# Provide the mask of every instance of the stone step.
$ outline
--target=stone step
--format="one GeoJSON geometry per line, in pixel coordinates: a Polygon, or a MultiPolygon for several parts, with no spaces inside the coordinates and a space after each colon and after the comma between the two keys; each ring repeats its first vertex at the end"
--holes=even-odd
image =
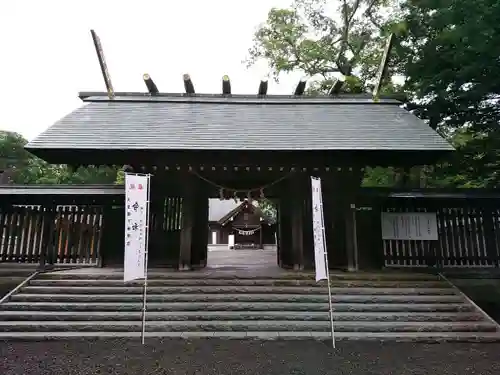
{"type": "MultiPolygon", "coordinates": [[[[213,332],[222,331],[238,331],[242,332],[255,331],[273,332],[288,331],[304,331],[308,332],[321,331],[328,331],[330,326],[329,321],[205,321],[147,321],[146,331],[167,331],[172,332],[205,331],[213,332]]],[[[334,321],[335,332],[460,332],[495,332],[497,327],[490,322],[399,322],[395,321],[389,322],[367,321],[334,321]]],[[[139,320],[134,321],[8,321],[0,321],[0,332],[14,332],[33,331],[37,332],[64,331],[82,332],[103,331],[140,331],[143,323],[139,320]]]]}
{"type": "MultiPolygon", "coordinates": [[[[328,294],[319,294],[300,295],[294,294],[196,294],[154,294],[148,293],[147,300],[151,302],[268,302],[307,302],[328,303],[328,294]]],[[[332,296],[332,301],[336,303],[356,302],[371,303],[458,303],[463,302],[463,297],[459,295],[360,295],[341,294],[332,296]]],[[[136,301],[140,301],[144,298],[142,294],[47,294],[38,294],[20,293],[12,296],[11,301],[29,301],[34,302],[38,301],[69,302],[93,302],[115,301],[119,302],[136,301]]]]}
{"type": "MultiPolygon", "coordinates": [[[[212,271],[208,270],[188,272],[181,272],[170,270],[160,271],[154,270],[148,272],[148,279],[201,279],[238,280],[258,279],[277,280],[315,280],[314,273],[288,272],[279,272],[274,275],[268,275],[268,272],[261,274],[257,271],[247,272],[245,269],[238,273],[232,270],[226,272],[222,270],[212,271]]],[[[421,273],[394,273],[390,272],[376,273],[361,272],[357,273],[341,272],[329,274],[332,281],[341,280],[399,281],[439,281],[442,279],[437,275],[421,273]]],[[[94,279],[123,280],[123,270],[109,270],[97,268],[89,268],[85,269],[75,269],[43,273],[39,275],[39,279],[86,279],[90,278],[94,279]]]]}
{"type": "MultiPolygon", "coordinates": [[[[378,332],[335,332],[335,341],[361,340],[366,341],[411,342],[433,343],[450,342],[481,343],[491,342],[500,342],[500,333],[495,332],[378,332]]],[[[293,332],[289,331],[283,332],[228,332],[164,332],[153,331],[144,333],[146,338],[197,339],[207,339],[211,338],[243,340],[319,340],[331,343],[331,331],[319,332],[293,332]]],[[[0,340],[32,341],[49,340],[116,338],[141,338],[141,332],[114,332],[110,331],[102,332],[87,332],[52,331],[48,332],[0,332],[0,340]]]]}
{"type": "MultiPolygon", "coordinates": [[[[257,311],[321,311],[328,312],[329,308],[327,301],[323,303],[281,302],[168,302],[148,302],[147,311],[240,311],[244,312],[257,311]]],[[[49,302],[7,302],[0,305],[0,310],[7,311],[84,311],[110,311],[114,312],[129,311],[141,311],[143,307],[142,302],[123,302],[119,300],[115,302],[49,302]]],[[[416,304],[410,303],[335,303],[333,307],[335,312],[436,312],[474,312],[475,310],[472,305],[463,302],[450,304],[442,303],[435,304],[431,303],[420,303],[416,304]]]]}
{"type": "MultiPolygon", "coordinates": [[[[148,286],[147,290],[147,294],[260,294],[324,294],[328,293],[328,288],[309,287],[299,286],[193,286],[186,287],[182,286],[174,286],[170,287],[160,286],[148,286]]],[[[142,286],[32,286],[28,286],[23,288],[22,292],[30,294],[140,294],[144,291],[142,286]]],[[[443,295],[457,295],[456,291],[452,288],[367,288],[349,287],[339,288],[335,287],[331,289],[331,293],[335,295],[443,295]]]]}
{"type": "MultiPolygon", "coordinates": [[[[160,320],[179,321],[193,320],[202,321],[244,320],[251,321],[259,320],[304,321],[329,321],[329,313],[325,311],[267,311],[263,312],[239,311],[147,311],[147,321],[156,321],[160,320]]],[[[0,321],[44,321],[48,320],[67,321],[119,321],[142,320],[142,311],[19,311],[13,310],[11,311],[0,311],[0,321]]],[[[334,321],[398,321],[417,322],[422,321],[437,322],[480,321],[484,319],[482,314],[475,312],[449,313],[425,312],[416,313],[408,312],[333,312],[334,321]]]]}
{"type": "MultiPolygon", "coordinates": [[[[148,281],[148,287],[158,286],[169,287],[180,286],[184,287],[199,286],[298,286],[302,286],[322,288],[326,288],[326,282],[317,282],[314,280],[258,279],[150,279],[148,281]]],[[[449,284],[444,281],[398,281],[384,280],[380,281],[374,280],[331,280],[331,287],[355,287],[386,288],[449,288],[449,284]]],[[[64,286],[62,287],[77,286],[85,287],[100,286],[110,287],[117,286],[142,286],[144,281],[135,281],[124,284],[123,280],[109,279],[52,279],[42,278],[30,280],[30,285],[35,286],[64,286]]]]}

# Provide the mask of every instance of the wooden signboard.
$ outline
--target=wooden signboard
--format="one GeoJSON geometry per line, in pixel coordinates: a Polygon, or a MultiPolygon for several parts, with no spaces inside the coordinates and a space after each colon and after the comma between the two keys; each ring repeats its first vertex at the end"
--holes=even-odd
{"type": "Polygon", "coordinates": [[[436,213],[413,212],[399,213],[390,213],[384,212],[381,214],[382,230],[382,239],[387,240],[438,240],[438,233],[436,213]]]}

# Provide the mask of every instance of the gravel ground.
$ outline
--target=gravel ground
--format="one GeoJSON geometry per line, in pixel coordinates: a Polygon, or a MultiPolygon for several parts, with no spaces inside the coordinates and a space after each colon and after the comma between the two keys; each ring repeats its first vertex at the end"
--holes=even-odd
{"type": "Polygon", "coordinates": [[[77,374],[176,374],[231,375],[235,374],[284,375],[348,374],[353,375],[381,374],[388,375],[419,375],[474,374],[483,375],[500,373],[500,344],[433,344],[350,342],[339,342],[337,348],[333,354],[328,342],[304,341],[265,341],[207,340],[148,340],[143,347],[139,340],[121,340],[22,342],[0,342],[0,375],[77,374]]]}

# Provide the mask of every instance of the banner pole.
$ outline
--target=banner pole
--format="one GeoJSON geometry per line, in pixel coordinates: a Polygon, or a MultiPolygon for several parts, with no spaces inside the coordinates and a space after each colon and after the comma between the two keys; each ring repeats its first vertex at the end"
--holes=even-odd
{"type": "Polygon", "coordinates": [[[143,346],[145,342],[146,317],[147,297],[147,289],[148,267],[148,258],[149,236],[149,223],[150,199],[150,176],[151,175],[147,174],[147,190],[146,213],[145,238],[145,250],[144,273],[143,296],[142,326],[142,330],[141,337],[143,346]]]}
{"type": "MultiPolygon", "coordinates": [[[[329,266],[327,249],[326,244],[326,237],[324,221],[324,214],[322,194],[322,188],[320,191],[319,198],[321,210],[321,221],[323,236],[323,246],[324,250],[325,264],[327,280],[328,293],[329,305],[329,312],[331,333],[332,345],[333,349],[337,348],[336,347],[334,326],[333,311],[332,297],[330,281],[329,266]]],[[[320,180],[321,184],[321,179],[317,178],[320,180]]]]}

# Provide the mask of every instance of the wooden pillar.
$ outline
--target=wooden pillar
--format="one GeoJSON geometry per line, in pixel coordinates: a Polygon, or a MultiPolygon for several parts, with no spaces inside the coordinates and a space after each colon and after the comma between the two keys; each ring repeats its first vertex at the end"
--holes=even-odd
{"type": "Polygon", "coordinates": [[[347,263],[346,254],[343,250],[345,247],[345,224],[341,208],[341,201],[338,196],[336,185],[336,173],[332,173],[321,175],[322,188],[323,208],[326,243],[326,245],[328,256],[329,268],[344,268],[347,263]]]}
{"type": "Polygon", "coordinates": [[[323,205],[324,211],[326,240],[330,268],[336,268],[355,270],[358,268],[357,261],[356,205],[355,207],[356,197],[362,180],[363,172],[360,167],[353,167],[349,168],[340,168],[333,172],[322,176],[323,205]]]}
{"type": "Polygon", "coordinates": [[[149,209],[149,225],[148,232],[149,230],[148,247],[148,267],[160,266],[158,265],[164,266],[162,256],[166,250],[163,241],[164,239],[162,235],[161,226],[162,222],[160,221],[163,216],[165,206],[163,197],[159,193],[157,188],[159,176],[150,176],[149,209]]]}
{"type": "Polygon", "coordinates": [[[381,212],[382,206],[380,201],[372,199],[364,202],[357,206],[356,219],[357,217],[356,224],[358,232],[358,265],[361,270],[378,270],[384,267],[384,255],[383,248],[384,244],[382,239],[381,218],[381,212]],[[372,210],[358,210],[364,207],[368,207],[372,210]]]}
{"type": "Polygon", "coordinates": [[[263,226],[261,221],[259,230],[260,234],[259,232],[260,237],[259,239],[260,245],[260,249],[263,249],[263,226]]]}
{"type": "Polygon", "coordinates": [[[279,234],[278,238],[279,258],[279,263],[282,268],[293,268],[294,263],[293,259],[292,240],[292,219],[291,221],[292,213],[292,197],[287,180],[282,182],[282,188],[279,195],[278,222],[278,226],[279,234]]]}
{"type": "Polygon", "coordinates": [[[346,243],[347,267],[348,271],[357,271],[359,268],[357,248],[357,234],[356,211],[356,207],[353,199],[351,199],[349,204],[345,205],[345,210],[344,212],[346,225],[345,229],[346,243]]]}
{"type": "Polygon", "coordinates": [[[182,221],[180,237],[179,270],[183,270],[205,267],[207,262],[208,240],[208,191],[205,184],[195,176],[189,173],[185,173],[181,175],[183,185],[182,204],[182,221]]]}
{"type": "Polygon", "coordinates": [[[101,229],[103,233],[101,243],[101,248],[99,264],[102,267],[110,265],[123,265],[124,259],[125,235],[125,229],[126,211],[124,205],[114,208],[109,204],[104,206],[103,215],[103,225],[101,229]]]}
{"type": "Polygon", "coordinates": [[[204,183],[197,178],[193,183],[195,191],[193,212],[194,212],[193,224],[194,222],[193,231],[193,237],[191,247],[191,266],[194,268],[202,268],[206,266],[207,262],[209,227],[209,214],[208,191],[204,183]]]}
{"type": "Polygon", "coordinates": [[[283,250],[281,242],[281,226],[280,219],[281,213],[280,215],[281,209],[281,200],[277,200],[276,211],[276,221],[274,225],[275,229],[275,237],[277,253],[276,255],[277,259],[277,263],[279,267],[283,268],[282,259],[282,252],[283,250]]]}
{"type": "Polygon", "coordinates": [[[310,269],[314,269],[315,265],[314,254],[314,245],[313,222],[312,215],[313,211],[312,202],[312,196],[311,183],[310,176],[305,176],[303,184],[303,191],[302,195],[303,205],[303,218],[302,222],[303,232],[303,260],[304,268],[310,269]]]}
{"type": "Polygon", "coordinates": [[[182,203],[182,214],[180,240],[179,266],[179,270],[191,270],[191,254],[193,235],[194,220],[195,194],[196,191],[192,183],[193,181],[193,176],[188,174],[183,174],[182,177],[183,186],[182,203]]]}
{"type": "Polygon", "coordinates": [[[346,226],[345,230],[346,242],[347,264],[347,269],[350,271],[357,271],[359,267],[358,259],[357,228],[356,218],[357,214],[356,207],[356,197],[359,190],[364,173],[361,168],[349,168],[349,170],[343,173],[344,181],[344,194],[343,194],[345,201],[344,210],[344,214],[346,226]]]}
{"type": "Polygon", "coordinates": [[[288,182],[290,194],[290,199],[289,203],[291,210],[291,232],[292,258],[293,270],[304,270],[304,238],[303,234],[304,224],[304,181],[308,176],[304,174],[297,174],[292,176],[291,176],[288,182]]]}

